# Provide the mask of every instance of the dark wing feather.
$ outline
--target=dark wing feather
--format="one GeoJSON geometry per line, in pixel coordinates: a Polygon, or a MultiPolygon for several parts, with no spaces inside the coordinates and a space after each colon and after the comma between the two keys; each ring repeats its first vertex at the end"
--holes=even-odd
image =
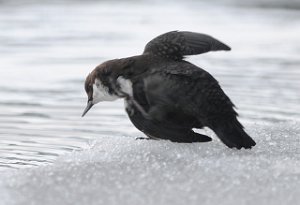
{"type": "Polygon", "coordinates": [[[194,55],[208,52],[211,51],[227,50],[225,51],[231,50],[231,48],[218,40],[208,35],[204,34],[184,31],[181,32],[177,31],[172,31],[161,35],[148,42],[144,50],[144,54],[149,54],[156,55],[171,59],[177,60],[181,60],[184,56],[189,55],[194,55]]]}
{"type": "Polygon", "coordinates": [[[144,79],[145,85],[144,91],[149,103],[156,106],[165,107],[166,112],[173,109],[179,109],[187,115],[191,115],[203,120],[203,125],[208,126],[207,122],[216,117],[223,116],[238,116],[231,101],[221,88],[218,82],[207,72],[187,62],[183,61],[184,62],[175,62],[170,64],[162,69],[153,70],[151,74],[144,79]]]}

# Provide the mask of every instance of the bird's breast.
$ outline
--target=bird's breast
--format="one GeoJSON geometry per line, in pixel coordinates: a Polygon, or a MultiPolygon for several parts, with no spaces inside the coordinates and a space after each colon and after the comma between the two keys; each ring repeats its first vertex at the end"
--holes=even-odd
{"type": "Polygon", "coordinates": [[[132,84],[131,80],[127,79],[126,79],[121,76],[122,77],[118,77],[117,82],[119,83],[121,91],[122,91],[131,96],[132,96],[133,92],[132,84]]]}

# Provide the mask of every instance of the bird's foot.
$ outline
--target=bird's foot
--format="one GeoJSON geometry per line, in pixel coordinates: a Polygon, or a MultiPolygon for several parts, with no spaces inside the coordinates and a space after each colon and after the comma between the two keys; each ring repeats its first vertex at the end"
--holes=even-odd
{"type": "Polygon", "coordinates": [[[136,137],[135,140],[151,140],[151,138],[147,137],[136,137]]]}

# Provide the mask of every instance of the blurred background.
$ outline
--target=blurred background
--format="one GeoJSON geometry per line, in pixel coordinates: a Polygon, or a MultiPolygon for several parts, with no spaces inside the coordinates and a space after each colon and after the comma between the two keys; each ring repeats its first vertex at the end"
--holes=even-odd
{"type": "Polygon", "coordinates": [[[144,136],[132,126],[125,113],[122,101],[101,103],[94,107],[84,119],[80,117],[86,103],[86,97],[83,86],[86,75],[96,66],[106,60],[141,54],[146,43],[159,34],[173,30],[185,30],[209,34],[231,46],[232,52],[215,52],[187,58],[188,60],[203,68],[215,76],[236,105],[242,121],[246,127],[250,124],[271,125],[277,126],[281,123],[293,124],[300,121],[300,11],[300,0],[259,0],[249,1],[227,0],[201,1],[149,1],[145,0],[109,1],[79,1],[74,0],[54,1],[0,0],[0,171],[50,163],[63,153],[84,148],[101,136],[110,136],[139,137],[144,136]]]}

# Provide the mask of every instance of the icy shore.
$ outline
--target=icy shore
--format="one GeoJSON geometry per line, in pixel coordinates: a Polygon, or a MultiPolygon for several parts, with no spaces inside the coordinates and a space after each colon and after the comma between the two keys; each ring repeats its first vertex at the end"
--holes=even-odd
{"type": "Polygon", "coordinates": [[[127,137],[102,137],[87,149],[62,156],[51,165],[19,170],[1,175],[0,190],[1,205],[24,204],[63,205],[70,204],[157,204],[231,204],[297,204],[300,200],[300,123],[285,123],[270,126],[253,124],[248,126],[248,131],[257,142],[257,146],[251,150],[230,150],[217,140],[209,143],[179,144],[166,141],[157,141],[137,140],[127,137]]]}

